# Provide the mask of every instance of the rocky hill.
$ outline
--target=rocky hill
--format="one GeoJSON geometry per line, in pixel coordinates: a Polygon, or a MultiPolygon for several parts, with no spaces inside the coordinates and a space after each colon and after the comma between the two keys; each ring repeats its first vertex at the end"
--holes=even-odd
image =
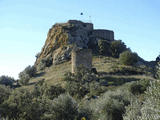
{"type": "Polygon", "coordinates": [[[37,56],[36,65],[40,64],[41,61],[45,59],[50,59],[51,64],[58,64],[68,60],[71,58],[71,52],[73,48],[73,46],[76,46],[80,48],[90,48],[94,52],[98,45],[98,40],[102,39],[108,41],[108,42],[113,41],[114,41],[114,32],[109,30],[105,30],[99,29],[98,30],[94,29],[93,24],[91,23],[85,23],[80,21],[74,20],[70,20],[66,23],[58,23],[52,26],[53,27],[49,30],[45,44],[40,54],[37,56]]]}
{"type": "Polygon", "coordinates": [[[159,120],[160,96],[159,92],[160,90],[160,81],[158,80],[160,77],[160,65],[156,64],[159,60],[157,57],[157,62],[154,61],[150,62],[145,61],[132,51],[120,40],[114,40],[114,35],[113,31],[105,30],[96,30],[93,28],[93,24],[74,20],[71,20],[66,23],[55,24],[49,31],[46,42],[42,49],[41,53],[37,55],[37,59],[34,66],[28,66],[19,74],[19,78],[16,82],[9,77],[4,76],[0,77],[0,117],[4,120],[80,120],[125,120],[140,119],[155,120],[156,117],[159,120]]]}

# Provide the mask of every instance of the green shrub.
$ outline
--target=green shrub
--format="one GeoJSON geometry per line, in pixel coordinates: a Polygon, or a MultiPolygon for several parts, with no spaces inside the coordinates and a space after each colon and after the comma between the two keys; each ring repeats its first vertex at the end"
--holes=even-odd
{"type": "Polygon", "coordinates": [[[108,41],[104,40],[98,40],[99,53],[102,55],[106,55],[110,56],[111,54],[110,43],[108,41]]]}
{"type": "Polygon", "coordinates": [[[160,62],[160,55],[158,55],[156,59],[156,62],[160,62]]]}
{"type": "Polygon", "coordinates": [[[46,58],[41,59],[41,60],[37,67],[38,70],[44,70],[46,66],[47,67],[49,67],[53,64],[52,63],[53,60],[51,56],[46,58]]]}
{"type": "Polygon", "coordinates": [[[142,80],[134,82],[129,86],[129,91],[134,95],[138,95],[144,93],[146,90],[148,86],[149,88],[150,83],[149,85],[150,81],[151,80],[146,79],[142,79],[142,80]]]}
{"type": "Polygon", "coordinates": [[[28,74],[22,72],[22,73],[19,74],[19,78],[20,78],[18,82],[19,82],[20,85],[27,85],[29,83],[30,77],[28,74]]]}
{"type": "Polygon", "coordinates": [[[144,92],[142,89],[143,86],[139,84],[135,83],[133,83],[130,87],[130,89],[129,89],[131,93],[135,95],[140,94],[144,92]]]}
{"type": "Polygon", "coordinates": [[[160,89],[160,81],[158,80],[154,81],[152,81],[150,86],[147,90],[145,94],[145,101],[144,101],[141,109],[141,113],[140,120],[159,120],[160,118],[160,91],[159,93],[160,89]]]}
{"type": "Polygon", "coordinates": [[[122,53],[121,52],[119,60],[121,64],[126,65],[133,65],[138,62],[138,55],[135,53],[130,52],[132,51],[126,51],[122,53]]]}
{"type": "Polygon", "coordinates": [[[77,118],[78,114],[78,107],[76,102],[72,97],[67,94],[63,94],[61,95],[57,98],[53,100],[52,107],[52,114],[53,112],[52,116],[52,120],[73,120],[77,118]]]}
{"type": "Polygon", "coordinates": [[[31,77],[34,77],[36,73],[36,68],[33,66],[30,66],[26,67],[23,71],[19,73],[19,83],[22,85],[27,85],[31,77]]]}
{"type": "Polygon", "coordinates": [[[127,50],[126,45],[120,40],[115,41],[111,42],[111,53],[113,57],[118,58],[120,54],[121,52],[122,54],[122,52],[127,50]]]}
{"type": "Polygon", "coordinates": [[[156,81],[151,81],[151,83],[147,90],[146,91],[144,95],[144,97],[143,101],[139,101],[141,100],[137,98],[133,99],[132,100],[130,105],[126,107],[126,112],[123,117],[124,119],[125,120],[135,120],[133,119],[140,120],[159,120],[160,118],[160,113],[159,115],[160,107],[160,91],[159,93],[160,89],[160,81],[158,80],[154,80],[156,81]]]}
{"type": "Polygon", "coordinates": [[[91,73],[91,71],[86,69],[83,67],[79,67],[76,73],[73,74],[71,73],[66,74],[64,79],[66,82],[65,89],[66,87],[67,93],[68,91],[70,95],[75,97],[76,98],[80,99],[84,97],[85,95],[89,93],[91,89],[90,88],[95,86],[96,89],[96,87],[98,83],[97,81],[98,79],[94,73],[91,73]],[[92,82],[96,82],[97,84],[91,84],[92,82]]]}
{"type": "Polygon", "coordinates": [[[14,82],[15,82],[14,78],[13,78],[6,76],[1,76],[0,79],[0,84],[8,86],[11,86],[12,87],[14,82]]]}
{"type": "Polygon", "coordinates": [[[158,64],[155,66],[155,75],[154,75],[156,79],[160,79],[160,61],[156,63],[158,64]]]}
{"type": "Polygon", "coordinates": [[[133,66],[119,65],[121,66],[117,66],[112,68],[112,72],[109,73],[111,74],[126,75],[137,75],[148,74],[148,72],[147,74],[148,70],[144,68],[133,66]]]}
{"type": "Polygon", "coordinates": [[[141,114],[140,110],[142,106],[142,104],[137,98],[133,100],[132,99],[130,105],[126,107],[126,110],[124,115],[123,116],[123,120],[140,120],[139,117],[141,114]]]}
{"type": "Polygon", "coordinates": [[[49,85],[45,83],[43,82],[45,81],[41,81],[35,85],[34,90],[34,95],[37,97],[44,97],[49,99],[52,100],[60,95],[60,94],[65,93],[65,89],[64,89],[59,85],[49,85]]]}
{"type": "Polygon", "coordinates": [[[4,102],[1,106],[0,113],[1,111],[1,116],[5,118],[8,118],[10,120],[12,119],[17,120],[38,120],[41,116],[45,109],[44,103],[40,102],[38,99],[34,98],[33,94],[27,90],[23,89],[17,89],[13,91],[9,97],[8,100],[4,101],[4,102]]]}
{"type": "Polygon", "coordinates": [[[117,120],[118,117],[118,120],[123,120],[122,115],[124,112],[124,104],[123,103],[118,101],[114,99],[109,99],[107,103],[106,101],[106,105],[105,103],[103,110],[104,114],[103,112],[104,116],[108,119],[106,120],[117,120]]]}
{"type": "MultiPolygon", "coordinates": [[[[14,119],[15,120],[57,120],[57,116],[58,114],[60,115],[59,118],[61,115],[65,115],[63,117],[64,119],[66,115],[70,116],[74,115],[72,113],[75,112],[75,109],[77,109],[77,105],[74,110],[72,102],[74,102],[75,102],[74,100],[72,101],[72,99],[68,94],[68,96],[63,95],[63,97],[59,97],[56,101],[56,98],[54,101],[47,98],[49,97],[45,96],[37,96],[33,90],[33,92],[23,88],[19,88],[14,90],[11,92],[10,92],[4,88],[3,89],[0,85],[0,109],[1,117],[3,118],[7,118],[10,120],[14,119]],[[59,109],[55,108],[57,107],[58,104],[59,109]],[[1,94],[1,90],[3,90],[2,93],[4,94],[1,94]],[[59,110],[61,113],[56,112],[59,110]],[[69,110],[71,111],[67,111],[68,110],[69,110]],[[72,110],[73,112],[71,113],[72,110]],[[70,114],[68,113],[70,112],[70,114]]],[[[76,103],[74,104],[76,105],[76,103]]],[[[76,113],[77,115],[77,112],[76,113]]]]}
{"type": "Polygon", "coordinates": [[[30,78],[35,76],[36,72],[36,70],[35,66],[30,66],[30,65],[26,67],[21,73],[25,73],[25,74],[29,75],[30,78]]]}
{"type": "Polygon", "coordinates": [[[0,86],[0,104],[2,104],[6,99],[7,101],[7,99],[9,96],[11,92],[11,89],[8,87],[1,85],[0,86]]]}
{"type": "Polygon", "coordinates": [[[89,105],[90,105],[92,110],[94,110],[94,114],[96,115],[96,119],[94,120],[122,120],[122,115],[124,114],[125,110],[125,105],[126,107],[129,103],[130,95],[128,91],[127,92],[126,88],[122,88],[124,89],[119,89],[115,91],[109,91],[105,92],[105,94],[97,99],[93,100],[89,105]]]}
{"type": "Polygon", "coordinates": [[[80,106],[78,110],[78,120],[82,120],[84,118],[87,120],[93,120],[94,119],[93,110],[90,109],[88,105],[84,105],[86,106],[80,106]]]}

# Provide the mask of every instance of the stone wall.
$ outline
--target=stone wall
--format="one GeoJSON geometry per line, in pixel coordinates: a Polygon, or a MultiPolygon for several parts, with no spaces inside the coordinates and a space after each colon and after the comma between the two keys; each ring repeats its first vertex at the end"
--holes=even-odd
{"type": "Polygon", "coordinates": [[[93,30],[92,33],[96,38],[98,38],[106,40],[113,41],[114,39],[114,32],[109,30],[97,29],[98,30],[93,30]]]}
{"type": "Polygon", "coordinates": [[[72,53],[71,58],[72,56],[72,73],[75,73],[76,72],[78,67],[82,66],[86,68],[91,69],[92,67],[92,53],[91,49],[79,49],[77,50],[73,50],[72,53]]]}
{"type": "Polygon", "coordinates": [[[94,50],[98,48],[98,40],[102,39],[110,41],[113,41],[114,39],[114,32],[109,30],[98,29],[94,29],[94,27],[92,23],[85,23],[81,21],[75,20],[69,20],[68,22],[64,23],[57,23],[54,25],[52,27],[49,31],[47,37],[46,41],[39,56],[36,60],[35,65],[36,65],[40,64],[41,60],[48,58],[48,56],[51,56],[53,60],[53,64],[59,64],[65,61],[67,61],[71,59],[72,44],[73,46],[74,44],[78,47],[83,49],[86,48],[92,49],[93,53],[94,51],[94,50]]]}

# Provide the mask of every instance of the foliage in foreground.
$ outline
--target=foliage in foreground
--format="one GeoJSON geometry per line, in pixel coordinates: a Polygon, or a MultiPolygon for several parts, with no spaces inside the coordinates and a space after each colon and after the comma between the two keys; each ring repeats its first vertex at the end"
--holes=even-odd
{"type": "Polygon", "coordinates": [[[84,67],[79,67],[77,71],[77,73],[73,74],[71,73],[67,73],[64,79],[66,81],[66,85],[65,88],[70,95],[77,99],[82,99],[85,95],[89,94],[89,93],[93,95],[94,94],[95,96],[96,92],[98,93],[96,94],[100,94],[98,92],[101,92],[102,91],[100,86],[100,82],[99,84],[98,79],[96,75],[89,70],[87,69],[82,68],[84,67]]]}
{"type": "Polygon", "coordinates": [[[11,92],[11,89],[10,88],[3,85],[0,85],[0,104],[1,104],[7,99],[8,99],[9,96],[11,92]]]}
{"type": "Polygon", "coordinates": [[[145,93],[144,100],[142,101],[139,99],[132,100],[131,104],[127,107],[126,108],[126,112],[123,118],[125,119],[123,120],[159,120],[160,118],[160,91],[159,93],[160,89],[160,80],[156,80],[158,81],[153,81],[151,82],[151,86],[149,87],[145,93]]]}
{"type": "Polygon", "coordinates": [[[122,120],[123,118],[123,116],[122,116],[125,112],[125,105],[126,107],[129,103],[129,98],[130,94],[127,90],[123,89],[119,89],[115,91],[107,91],[104,95],[99,98],[88,103],[90,106],[93,111],[94,109],[94,113],[96,117],[95,116],[95,120],[122,120]]]}
{"type": "MultiPolygon", "coordinates": [[[[80,68],[78,72],[74,74],[68,74],[65,79],[66,83],[65,89],[58,85],[51,86],[45,83],[45,80],[42,80],[35,84],[34,88],[30,91],[22,87],[14,89],[4,86],[0,86],[0,116],[5,119],[12,120],[124,120],[159,120],[160,102],[160,84],[159,80],[153,81],[149,84],[150,80],[142,79],[144,80],[130,82],[122,85],[123,86],[112,86],[114,88],[103,90],[101,84],[99,84],[101,80],[98,76],[90,71],[80,68]],[[95,97],[87,97],[91,95],[95,97]]],[[[107,88],[111,87],[110,85],[107,88]]]]}

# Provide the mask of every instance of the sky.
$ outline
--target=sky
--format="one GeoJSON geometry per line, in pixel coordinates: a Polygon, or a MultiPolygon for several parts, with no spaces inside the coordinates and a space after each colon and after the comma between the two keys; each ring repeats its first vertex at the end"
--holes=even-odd
{"type": "Polygon", "coordinates": [[[19,74],[25,67],[29,65],[33,65],[35,61],[35,55],[40,52],[45,42],[49,28],[56,23],[66,22],[71,19],[81,20],[85,22],[92,22],[95,29],[106,29],[113,30],[115,35],[115,39],[117,40],[121,39],[132,51],[137,52],[139,56],[148,61],[154,60],[159,55],[160,51],[159,42],[160,44],[160,37],[158,37],[160,34],[160,0],[0,0],[0,75],[7,75],[13,77],[17,79],[19,74]],[[83,16],[79,15],[83,11],[83,16]]]}

